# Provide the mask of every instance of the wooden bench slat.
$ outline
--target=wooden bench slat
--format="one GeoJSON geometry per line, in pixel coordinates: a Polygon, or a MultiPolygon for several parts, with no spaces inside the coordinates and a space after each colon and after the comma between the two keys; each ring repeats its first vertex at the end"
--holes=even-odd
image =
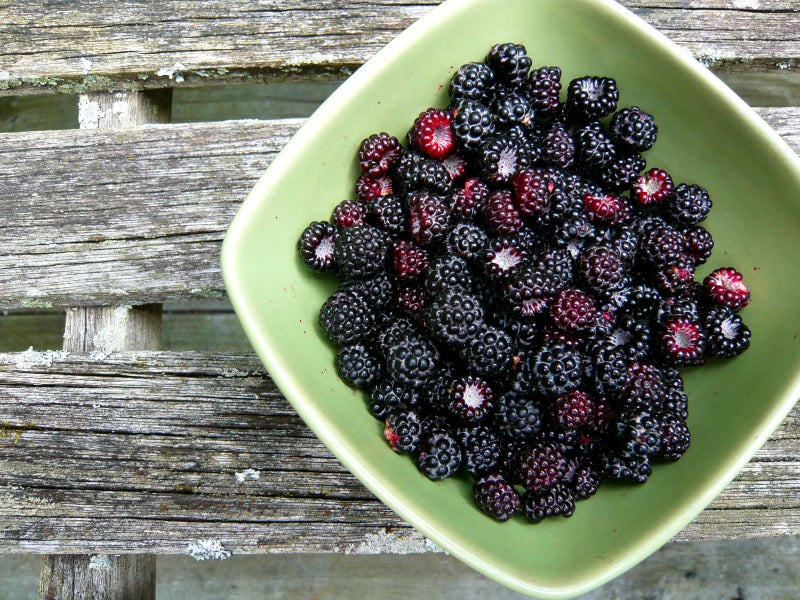
{"type": "MultiPolygon", "coordinates": [[[[219,250],[226,228],[254,183],[304,120],[297,119],[265,121],[236,121],[193,124],[153,125],[121,130],[75,130],[0,134],[0,158],[5,166],[0,175],[0,211],[4,216],[4,227],[0,229],[0,308],[10,308],[157,302],[223,296],[224,288],[219,269],[219,250]]],[[[758,108],[759,112],[796,151],[800,151],[800,108],[758,108]]]]}
{"type": "MultiPolygon", "coordinates": [[[[254,355],[151,352],[125,352],[108,355],[24,352],[0,355],[0,552],[138,552],[183,553],[196,539],[219,539],[234,553],[357,551],[394,529],[383,551],[394,552],[411,540],[419,551],[431,550],[424,540],[366,490],[309,431],[275,387],[254,355]]],[[[675,538],[681,540],[702,540],[800,533],[800,406],[794,410],[755,458],[708,509],[675,538]]]]}
{"type": "MultiPolygon", "coordinates": [[[[341,77],[351,72],[404,29],[440,3],[435,0],[325,0],[309,4],[300,0],[264,1],[258,3],[202,2],[183,0],[143,5],[136,2],[103,3],[92,0],[73,0],[62,10],[42,1],[18,0],[4,3],[0,11],[0,93],[83,92],[91,90],[134,89],[227,82],[255,81],[276,77],[341,77]]],[[[709,65],[722,69],[772,69],[797,66],[800,56],[799,14],[792,0],[752,2],[683,0],[666,4],[652,0],[626,0],[622,3],[709,65]]]]}

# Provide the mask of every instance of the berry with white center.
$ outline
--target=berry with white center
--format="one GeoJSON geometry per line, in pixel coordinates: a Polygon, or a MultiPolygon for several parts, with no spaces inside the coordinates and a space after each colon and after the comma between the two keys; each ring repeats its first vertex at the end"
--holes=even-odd
{"type": "Polygon", "coordinates": [[[467,161],[457,153],[451,153],[440,162],[445,168],[450,176],[452,181],[455,182],[460,180],[467,174],[467,161]]]}
{"type": "Polygon", "coordinates": [[[489,185],[474,176],[465,180],[462,187],[453,192],[451,199],[451,205],[454,218],[470,221],[481,215],[484,207],[488,201],[490,193],[489,185]]]}
{"type": "Polygon", "coordinates": [[[400,154],[402,148],[399,141],[395,137],[383,132],[378,134],[374,134],[363,140],[358,153],[361,169],[370,175],[376,177],[388,172],[393,166],[400,154]]]}
{"type": "Polygon", "coordinates": [[[531,364],[538,393],[546,395],[559,395],[570,391],[579,387],[582,379],[584,368],[584,359],[579,351],[559,343],[544,344],[532,357],[531,364]]]}
{"type": "Polygon", "coordinates": [[[494,72],[484,63],[471,62],[463,65],[455,72],[451,78],[449,86],[449,94],[453,105],[465,101],[487,102],[492,97],[495,85],[495,79],[494,72]]]}
{"type": "Polygon", "coordinates": [[[590,427],[594,420],[595,402],[594,398],[590,394],[580,389],[558,396],[552,404],[552,411],[555,422],[561,427],[566,430],[577,430],[583,428],[590,427]]]}
{"type": "Polygon", "coordinates": [[[463,359],[470,371],[481,377],[491,378],[500,374],[509,368],[514,359],[514,353],[513,343],[509,335],[505,332],[493,326],[485,325],[466,346],[462,346],[461,350],[463,359]]]}
{"type": "Polygon", "coordinates": [[[699,365],[705,363],[705,335],[699,323],[684,317],[671,317],[663,321],[659,330],[658,341],[661,354],[667,363],[678,367],[699,365]]]}
{"type": "Polygon", "coordinates": [[[445,430],[438,429],[427,435],[423,434],[420,440],[418,459],[419,470],[430,479],[436,481],[452,476],[459,470],[463,461],[463,457],[460,445],[453,435],[445,430]]]}
{"type": "Polygon", "coordinates": [[[581,252],[577,262],[578,273],[592,291],[602,296],[607,296],[624,287],[628,280],[626,267],[619,253],[611,247],[598,245],[588,247],[581,252]]]}
{"type": "Polygon", "coordinates": [[[524,46],[519,44],[510,43],[495,44],[489,52],[486,58],[486,63],[493,71],[498,82],[514,86],[518,86],[524,82],[528,76],[532,63],[524,46]]]}
{"type": "Polygon", "coordinates": [[[358,225],[363,225],[367,222],[368,209],[367,205],[359,201],[345,200],[338,204],[334,209],[332,215],[331,220],[337,227],[341,229],[358,225]]]}
{"type": "Polygon", "coordinates": [[[588,294],[576,288],[565,288],[556,293],[550,305],[550,317],[554,324],[566,333],[581,336],[596,328],[600,317],[594,299],[588,294]]]}
{"type": "Polygon", "coordinates": [[[549,210],[551,194],[555,191],[556,185],[553,181],[546,177],[539,171],[527,169],[520,169],[514,177],[512,183],[514,191],[514,197],[517,208],[522,215],[528,217],[544,214],[549,210]]]}
{"type": "Polygon", "coordinates": [[[342,346],[337,353],[336,362],[337,373],[343,381],[352,386],[360,388],[368,388],[380,379],[384,370],[379,359],[369,347],[362,343],[356,343],[342,346]]]}
{"type": "Polygon", "coordinates": [[[377,198],[383,196],[388,195],[393,193],[393,184],[392,180],[388,175],[384,174],[378,176],[374,176],[364,173],[357,179],[355,190],[358,197],[363,203],[368,203],[377,198]]]}
{"type": "Polygon", "coordinates": [[[447,240],[447,247],[448,251],[468,260],[469,261],[478,261],[483,254],[489,242],[489,238],[486,232],[478,226],[472,223],[465,223],[461,222],[453,226],[448,235],[447,240]]]}
{"type": "Polygon", "coordinates": [[[443,343],[457,345],[462,345],[467,343],[477,335],[483,326],[484,312],[479,298],[460,289],[456,288],[444,292],[433,299],[425,314],[426,323],[430,332],[443,343]]]}
{"type": "Polygon", "coordinates": [[[462,149],[468,154],[475,152],[492,136],[495,130],[495,124],[492,112],[487,106],[476,102],[468,102],[457,107],[453,113],[452,127],[457,146],[462,149]]]}
{"type": "Polygon", "coordinates": [[[497,184],[508,184],[520,169],[527,168],[530,164],[530,156],[520,141],[512,137],[503,135],[492,139],[482,146],[480,150],[478,160],[480,164],[481,174],[486,181],[497,184]]]}
{"type": "Polygon", "coordinates": [[[322,272],[333,271],[336,266],[334,252],[337,234],[335,227],[328,222],[316,221],[308,225],[301,235],[298,241],[298,248],[302,259],[305,265],[314,270],[322,272]]]}
{"type": "Polygon", "coordinates": [[[447,387],[444,400],[445,406],[449,413],[465,425],[475,425],[485,420],[493,412],[493,396],[492,391],[488,383],[479,377],[465,376],[453,380],[447,387]]]}
{"type": "Polygon", "coordinates": [[[533,107],[536,112],[544,116],[548,116],[553,115],[559,112],[561,106],[559,101],[561,88],[561,68],[553,66],[545,66],[530,72],[526,87],[533,107]]]}
{"type": "Polygon", "coordinates": [[[669,214],[674,220],[683,225],[695,225],[706,219],[712,207],[712,203],[708,191],[700,186],[694,185],[680,184],[674,191],[667,206],[667,210],[669,214]]]}
{"type": "Polygon", "coordinates": [[[595,121],[575,131],[574,135],[576,150],[576,156],[580,166],[587,171],[597,171],[616,157],[616,149],[612,141],[605,133],[602,126],[599,122],[595,121]]]}
{"type": "Polygon", "coordinates": [[[469,473],[476,476],[496,470],[502,460],[503,446],[498,434],[493,428],[485,425],[480,425],[473,427],[466,427],[459,430],[457,435],[464,457],[464,468],[469,473]]]}
{"type": "Polygon", "coordinates": [[[410,317],[416,322],[421,322],[424,311],[428,305],[428,297],[424,290],[421,286],[412,284],[399,287],[395,295],[394,304],[402,313],[410,317]]]}
{"type": "Polygon", "coordinates": [[[674,188],[674,183],[671,176],[665,171],[658,168],[652,168],[646,172],[635,177],[632,183],[632,190],[631,196],[639,205],[646,206],[662,204],[671,198],[674,188]]]}
{"type": "Polygon", "coordinates": [[[430,108],[418,116],[408,134],[409,145],[431,158],[438,159],[443,159],[453,151],[455,143],[451,126],[452,118],[450,112],[433,108],[430,108]]]}
{"type": "Polygon", "coordinates": [[[685,241],[681,232],[668,226],[651,229],[645,232],[640,241],[640,252],[641,258],[653,267],[659,269],[677,263],[683,256],[685,241]]]}
{"type": "Polygon", "coordinates": [[[591,192],[583,195],[582,200],[583,200],[584,210],[592,222],[599,223],[621,224],[629,220],[631,213],[631,207],[629,202],[626,198],[615,195],[607,194],[600,192],[591,192]]]}
{"type": "Polygon", "coordinates": [[[554,285],[542,274],[530,268],[522,268],[507,280],[503,288],[503,301],[508,306],[512,313],[519,317],[532,317],[542,313],[547,309],[552,298],[556,291],[554,285]]]}
{"type": "Polygon", "coordinates": [[[566,484],[559,484],[552,488],[543,491],[539,493],[527,492],[522,496],[522,509],[527,519],[534,523],[537,523],[546,518],[560,515],[566,518],[571,517],[574,513],[575,506],[573,494],[566,484]]]}
{"type": "Polygon", "coordinates": [[[420,246],[424,246],[437,243],[445,238],[449,230],[451,212],[448,205],[442,197],[425,192],[414,192],[407,198],[408,218],[408,231],[412,239],[420,246]]]}
{"type": "Polygon", "coordinates": [[[473,486],[473,498],[481,510],[499,522],[507,521],[520,509],[522,502],[517,490],[498,472],[477,477],[473,486]]]}
{"type": "Polygon", "coordinates": [[[419,444],[420,436],[422,432],[421,424],[417,413],[413,410],[401,410],[387,414],[385,421],[384,436],[393,451],[399,454],[416,454],[419,444]]]}
{"type": "Polygon", "coordinates": [[[750,292],[743,280],[742,274],[732,267],[723,267],[713,271],[703,280],[703,287],[706,296],[712,304],[727,306],[736,312],[750,302],[750,292]]]}
{"type": "Polygon", "coordinates": [[[543,134],[540,140],[542,151],[542,157],[545,163],[560,168],[565,169],[569,167],[573,164],[576,150],[574,141],[571,135],[563,126],[555,124],[547,129],[543,134]]]}
{"type": "Polygon", "coordinates": [[[425,274],[429,267],[429,258],[428,253],[425,249],[418,246],[413,242],[409,240],[398,240],[393,243],[391,254],[393,266],[398,278],[402,280],[409,280],[417,278],[425,274]]]}
{"type": "Polygon", "coordinates": [[[615,80],[611,78],[591,76],[573,79],[568,86],[567,108],[576,120],[585,122],[592,121],[605,117],[616,110],[619,97],[619,92],[615,80]]]}
{"type": "Polygon", "coordinates": [[[654,283],[656,288],[665,294],[673,294],[680,293],[693,283],[695,270],[694,263],[687,257],[681,257],[676,262],[657,271],[654,276],[654,283]]]}
{"type": "Polygon", "coordinates": [[[362,297],[343,290],[337,290],[323,303],[319,315],[319,323],[327,337],[333,342],[338,345],[348,344],[365,339],[372,334],[376,319],[373,311],[362,297]]]}
{"type": "Polygon", "coordinates": [[[709,309],[704,318],[703,323],[707,338],[707,355],[722,358],[729,358],[739,355],[749,347],[750,343],[751,331],[744,323],[741,317],[726,306],[716,306],[709,309]]]}
{"type": "Polygon", "coordinates": [[[611,138],[620,146],[632,151],[641,152],[648,150],[654,145],[657,137],[658,128],[653,117],[638,107],[635,106],[619,110],[612,119],[610,125],[611,138]]]}
{"type": "Polygon", "coordinates": [[[685,254],[692,260],[695,266],[704,264],[711,255],[714,246],[714,242],[710,233],[706,229],[699,225],[686,228],[683,232],[685,244],[684,247],[685,254]]]}
{"type": "Polygon", "coordinates": [[[488,243],[479,260],[483,273],[490,279],[496,281],[501,281],[506,279],[521,268],[527,261],[527,253],[511,238],[497,238],[488,243]]]}
{"type": "Polygon", "coordinates": [[[425,386],[431,377],[435,375],[440,358],[438,350],[431,342],[419,335],[409,335],[387,350],[386,363],[387,371],[392,378],[402,384],[417,388],[425,386]]]}
{"type": "Polygon", "coordinates": [[[518,476],[522,486],[527,490],[535,493],[542,492],[555,486],[559,483],[566,473],[567,467],[567,461],[561,449],[554,443],[540,442],[532,445],[523,451],[518,459],[518,476]]]}
{"type": "Polygon", "coordinates": [[[600,182],[613,191],[618,192],[622,192],[630,188],[634,180],[639,173],[646,168],[646,161],[640,154],[636,153],[630,154],[619,154],[602,168],[600,174],[600,182]]]}
{"type": "Polygon", "coordinates": [[[666,460],[673,461],[679,460],[690,446],[691,437],[689,429],[685,421],[672,415],[665,415],[660,419],[658,424],[660,437],[660,444],[657,452],[658,456],[666,460]]]}
{"type": "Polygon", "coordinates": [[[491,194],[483,211],[483,216],[485,221],[491,232],[497,235],[507,235],[512,234],[520,230],[523,225],[522,218],[515,204],[513,194],[510,190],[504,189],[500,189],[495,191],[491,194]]]}

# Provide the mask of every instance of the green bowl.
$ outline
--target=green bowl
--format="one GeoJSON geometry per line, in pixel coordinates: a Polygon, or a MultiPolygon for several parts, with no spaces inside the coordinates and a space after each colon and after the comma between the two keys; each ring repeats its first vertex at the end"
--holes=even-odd
{"type": "Polygon", "coordinates": [[[222,270],[231,300],[249,338],[276,383],[307,424],[347,468],[396,513],[451,554],[511,589],[543,598],[564,598],[583,593],[622,573],[660,547],[703,510],[748,461],[787,414],[800,394],[797,293],[800,276],[800,159],[746,104],[684,51],[620,6],[605,0],[449,0],[409,28],[350,77],[310,118],[260,179],[230,226],[222,249],[222,270]],[[752,348],[741,357],[685,373],[691,411],[692,447],[678,463],[656,466],[647,485],[604,485],[593,499],[579,503],[572,519],[550,519],[533,526],[520,517],[501,524],[481,514],[473,505],[466,477],[430,483],[410,460],[393,454],[383,438],[381,425],[368,412],[362,397],[337,379],[333,350],[316,323],[319,307],[336,286],[334,279],[307,271],[297,256],[296,240],[309,221],[327,219],[336,203],[351,196],[358,171],[356,152],[362,138],[383,130],[402,138],[416,115],[429,106],[446,106],[447,81],[458,65],[482,58],[494,42],[523,42],[536,65],[560,65],[564,81],[588,74],[613,76],[621,89],[620,106],[638,105],[657,117],[659,141],[646,155],[649,165],[665,168],[680,182],[698,183],[709,189],[715,207],[705,225],[715,235],[716,249],[705,270],[732,265],[744,273],[754,301],[742,314],[753,331],[752,348]]]}

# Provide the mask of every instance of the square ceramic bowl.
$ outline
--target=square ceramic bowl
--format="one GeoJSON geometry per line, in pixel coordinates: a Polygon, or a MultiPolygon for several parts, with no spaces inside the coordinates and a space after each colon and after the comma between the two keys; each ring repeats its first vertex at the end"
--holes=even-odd
{"type": "Polygon", "coordinates": [[[222,253],[222,269],[232,303],[251,342],[280,389],[320,440],[382,501],[444,549],[486,575],[518,591],[543,598],[564,598],[588,591],[630,568],[661,546],[705,508],[766,440],[800,396],[800,325],[795,307],[800,271],[800,162],[785,143],[725,86],[678,47],[623,8],[607,0],[449,0],[404,32],[347,80],[306,123],[267,170],[244,203],[227,233],[222,253]],[[469,481],[457,477],[433,484],[420,474],[411,460],[395,455],[384,441],[381,426],[367,411],[361,396],[337,379],[333,349],[317,325],[318,308],[337,285],[334,279],[306,271],[296,252],[296,240],[309,221],[328,218],[335,203],[352,196],[358,169],[356,153],[362,138],[384,130],[402,139],[416,115],[429,106],[445,106],[449,76],[464,62],[481,60],[493,43],[513,41],[526,45],[535,65],[560,65],[564,81],[588,74],[613,76],[621,89],[620,107],[636,104],[657,117],[659,141],[646,156],[649,165],[665,168],[680,181],[703,184],[709,190],[715,206],[706,224],[716,239],[715,254],[700,276],[719,266],[734,266],[744,273],[754,301],[742,314],[753,332],[751,349],[739,358],[685,373],[691,411],[692,447],[678,463],[656,466],[647,485],[603,485],[596,497],[580,503],[571,519],[550,519],[533,526],[520,517],[501,524],[483,515],[472,505],[469,481]]]}

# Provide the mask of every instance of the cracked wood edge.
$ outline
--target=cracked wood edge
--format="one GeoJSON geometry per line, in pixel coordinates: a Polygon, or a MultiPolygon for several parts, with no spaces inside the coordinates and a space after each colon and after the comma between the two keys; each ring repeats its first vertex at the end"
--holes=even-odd
{"type": "MultiPolygon", "coordinates": [[[[151,125],[120,130],[84,130],[0,134],[0,153],[6,166],[0,180],[4,193],[0,200],[6,226],[0,230],[0,308],[36,308],[57,306],[143,303],[221,297],[225,292],[219,268],[219,254],[224,233],[244,198],[272,160],[304,121],[300,119],[169,125],[151,125]]],[[[796,152],[800,150],[800,108],[764,108],[756,110],[796,152]]]]}
{"type": "MultiPolygon", "coordinates": [[[[16,0],[0,7],[0,36],[4,41],[0,56],[0,94],[57,92],[80,93],[95,90],[111,91],[266,80],[277,78],[345,77],[397,35],[440,3],[434,0],[323,0],[310,5],[299,0],[285,0],[237,5],[222,1],[200,2],[177,0],[166,3],[99,3],[88,0],[72,1],[67,9],[60,10],[45,2],[16,0]]],[[[800,40],[797,35],[800,18],[796,4],[788,0],[752,2],[712,0],[684,0],[668,3],[651,0],[623,0],[622,4],[687,50],[704,65],[725,70],[763,70],[796,69],[800,63],[800,40]]]]}

